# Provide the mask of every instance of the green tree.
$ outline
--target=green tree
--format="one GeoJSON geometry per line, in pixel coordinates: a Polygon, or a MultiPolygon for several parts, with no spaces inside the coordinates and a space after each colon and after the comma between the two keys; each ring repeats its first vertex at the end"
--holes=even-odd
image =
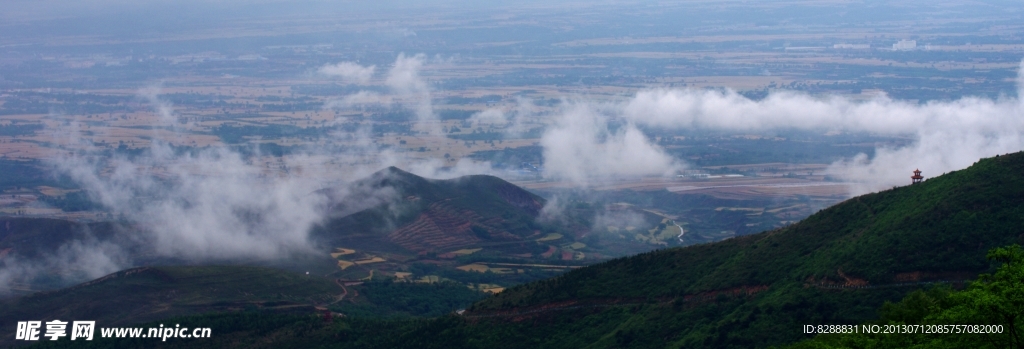
{"type": "MultiPolygon", "coordinates": [[[[928,318],[934,319],[936,323],[959,324],[1003,325],[1003,335],[983,337],[996,348],[1024,348],[1024,342],[1021,337],[1024,323],[1020,320],[1024,313],[1024,252],[1018,244],[1009,247],[992,249],[987,256],[990,260],[1004,263],[994,274],[983,274],[967,290],[951,294],[950,299],[953,306],[928,318]]],[[[966,345],[970,343],[959,340],[959,342],[966,345]]]]}
{"type": "Polygon", "coordinates": [[[946,287],[937,287],[927,291],[917,291],[910,294],[898,303],[886,303],[880,311],[880,319],[868,325],[993,325],[1000,329],[1001,333],[978,334],[974,333],[953,333],[941,334],[925,333],[820,335],[811,340],[798,343],[790,348],[1010,348],[1024,348],[1021,336],[1024,330],[1024,251],[1019,245],[992,249],[987,255],[988,260],[1003,263],[993,274],[983,274],[963,291],[953,291],[946,287]]]}

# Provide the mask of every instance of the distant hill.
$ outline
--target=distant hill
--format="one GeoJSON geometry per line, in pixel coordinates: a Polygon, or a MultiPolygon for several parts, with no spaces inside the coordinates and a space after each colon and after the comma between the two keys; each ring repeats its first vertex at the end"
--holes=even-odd
{"type": "MultiPolygon", "coordinates": [[[[473,305],[464,314],[443,317],[427,322],[404,322],[374,325],[348,319],[330,327],[311,327],[297,343],[332,343],[340,347],[488,348],[493,347],[592,347],[596,348],[697,347],[743,348],[785,345],[810,336],[802,333],[802,325],[855,324],[878,317],[877,309],[886,301],[896,301],[915,290],[941,284],[956,286],[992,268],[984,256],[990,248],[1024,242],[1024,152],[979,160],[973,167],[926,180],[921,183],[854,198],[815,214],[801,222],[784,228],[709,244],[661,250],[618,259],[568,272],[555,278],[516,286],[473,305]]],[[[288,347],[292,325],[281,324],[263,329],[275,338],[275,346],[288,347]]],[[[230,333],[244,329],[240,316],[233,327],[225,325],[230,333]]]]}
{"type": "Polygon", "coordinates": [[[545,202],[544,199],[497,177],[481,175],[460,177],[448,180],[434,180],[426,179],[390,166],[348,187],[327,191],[332,198],[334,217],[322,226],[314,230],[314,238],[330,246],[343,246],[361,249],[401,251],[414,253],[431,252],[442,252],[478,245],[504,245],[527,242],[527,237],[540,234],[541,227],[534,222],[545,202]],[[352,208],[359,205],[366,207],[358,210],[352,208]]]}

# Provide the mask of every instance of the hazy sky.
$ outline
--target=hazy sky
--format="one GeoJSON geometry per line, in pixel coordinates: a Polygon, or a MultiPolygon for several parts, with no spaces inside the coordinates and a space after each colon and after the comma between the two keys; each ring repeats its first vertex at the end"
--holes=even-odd
{"type": "Polygon", "coordinates": [[[680,30],[728,25],[780,26],[795,30],[834,25],[870,26],[885,22],[944,19],[967,25],[979,19],[1002,20],[1020,19],[1022,14],[1018,3],[1011,1],[974,1],[968,4],[957,1],[858,1],[822,4],[817,2],[797,3],[786,1],[686,1],[664,2],[629,1],[519,1],[511,3],[480,1],[287,1],[267,0],[186,0],[128,1],[119,0],[43,1],[6,0],[0,15],[6,43],[25,43],[22,39],[51,40],[55,37],[98,35],[115,39],[162,36],[220,30],[222,34],[247,35],[237,29],[270,29],[278,35],[317,32],[355,32],[374,29],[358,23],[381,25],[393,21],[416,30],[472,29],[494,23],[519,22],[522,26],[548,28],[552,34],[569,33],[582,37],[594,35],[624,35],[681,34],[680,30]]]}

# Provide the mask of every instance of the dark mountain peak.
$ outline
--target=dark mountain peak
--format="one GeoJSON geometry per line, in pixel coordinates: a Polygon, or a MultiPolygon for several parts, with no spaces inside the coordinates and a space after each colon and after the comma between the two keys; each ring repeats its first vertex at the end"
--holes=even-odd
{"type": "Polygon", "coordinates": [[[412,189],[411,187],[416,187],[429,184],[429,180],[409,172],[405,171],[394,166],[390,166],[372,174],[365,179],[358,182],[358,185],[369,185],[375,187],[383,187],[392,186],[399,190],[412,189]]]}
{"type": "Polygon", "coordinates": [[[376,172],[370,176],[371,178],[386,177],[400,176],[401,177],[413,177],[422,178],[418,176],[409,172],[403,170],[395,166],[390,166],[376,172]]]}
{"type": "MultiPolygon", "coordinates": [[[[367,199],[374,198],[372,205],[380,204],[380,200],[390,196],[426,191],[433,186],[430,180],[402,170],[394,166],[391,166],[380,170],[366,177],[343,186],[323,189],[319,192],[328,196],[334,208],[343,208],[351,206],[355,203],[361,202],[365,203],[367,199]]],[[[354,207],[365,208],[369,206],[359,204],[354,207]]],[[[340,211],[352,213],[344,209],[340,211]]]]}
{"type": "Polygon", "coordinates": [[[538,229],[535,220],[544,204],[544,199],[500,178],[487,175],[474,175],[442,180],[427,179],[394,167],[388,167],[352,184],[334,201],[333,208],[335,217],[315,233],[326,246],[343,246],[359,249],[378,249],[384,246],[392,246],[397,250],[414,252],[447,251],[475,245],[485,240],[489,242],[521,242],[538,229]],[[364,232],[377,232],[375,237],[366,237],[364,232]],[[361,238],[351,238],[352,233],[361,238]]]}
{"type": "Polygon", "coordinates": [[[413,196],[433,200],[450,199],[460,197],[475,197],[495,195],[513,206],[529,211],[536,216],[544,203],[543,199],[501,178],[489,175],[467,175],[445,180],[428,179],[392,166],[376,172],[364,179],[356,183],[354,187],[373,188],[382,188],[389,187],[393,189],[402,197],[408,197],[413,196]]]}

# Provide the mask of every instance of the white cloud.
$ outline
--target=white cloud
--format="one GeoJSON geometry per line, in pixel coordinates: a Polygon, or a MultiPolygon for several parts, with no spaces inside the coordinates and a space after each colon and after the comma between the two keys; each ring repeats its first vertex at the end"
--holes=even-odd
{"type": "Polygon", "coordinates": [[[408,57],[403,53],[397,57],[394,65],[389,71],[385,83],[391,88],[407,107],[414,110],[421,127],[425,128],[432,134],[440,134],[440,126],[436,124],[437,116],[433,113],[431,90],[429,86],[420,75],[426,57],[423,53],[408,57]]]}
{"type": "Polygon", "coordinates": [[[515,100],[515,106],[510,111],[497,107],[488,108],[480,112],[474,114],[467,120],[476,125],[488,125],[492,126],[503,127],[503,131],[506,135],[514,137],[520,136],[526,130],[526,126],[527,119],[537,117],[538,109],[529,98],[517,97],[515,100]]]}
{"type": "Polygon", "coordinates": [[[864,102],[837,96],[816,97],[806,94],[786,91],[774,93],[760,101],[750,100],[732,91],[655,89],[640,92],[621,107],[622,117],[638,125],[671,129],[700,129],[743,132],[755,132],[792,129],[819,131],[869,132],[874,134],[912,137],[915,142],[904,148],[878,148],[873,158],[859,156],[834,163],[829,170],[832,175],[857,183],[853,195],[909,183],[908,174],[916,168],[934,175],[964,168],[981,158],[1024,149],[1024,105],[1019,98],[993,98],[967,97],[951,101],[932,101],[921,104],[881,96],[864,102]]]}
{"type": "Polygon", "coordinates": [[[340,62],[332,65],[328,64],[323,66],[318,69],[318,72],[323,75],[334,77],[338,77],[353,83],[364,84],[368,83],[372,79],[375,70],[375,66],[365,66],[365,67],[353,62],[340,62]]]}
{"type": "Polygon", "coordinates": [[[44,253],[36,258],[30,260],[13,256],[6,256],[0,260],[0,295],[5,295],[10,291],[9,287],[13,284],[27,284],[37,279],[51,277],[57,270],[63,278],[77,281],[97,278],[131,266],[130,254],[120,245],[105,241],[100,241],[89,235],[85,235],[80,239],[71,240],[63,244],[51,253],[44,253]]]}
{"type": "Polygon", "coordinates": [[[194,154],[178,154],[168,145],[158,141],[142,156],[131,159],[117,158],[100,160],[78,157],[64,159],[56,164],[106,207],[145,227],[146,237],[156,254],[197,260],[247,258],[272,260],[296,252],[312,251],[306,239],[309,228],[322,219],[324,198],[311,193],[317,188],[296,178],[264,178],[259,167],[246,163],[239,154],[223,148],[213,148],[194,154]]]}
{"type": "Polygon", "coordinates": [[[659,147],[651,143],[645,135],[631,123],[626,123],[614,131],[609,127],[608,118],[586,104],[575,104],[569,106],[556,117],[555,124],[547,128],[540,141],[543,151],[545,176],[568,179],[580,184],[586,184],[593,180],[621,176],[635,176],[668,174],[682,166],[659,147]]]}
{"type": "Polygon", "coordinates": [[[151,86],[141,89],[137,92],[137,96],[144,99],[152,106],[162,122],[166,125],[173,127],[177,127],[176,119],[177,119],[173,112],[173,105],[169,102],[158,97],[162,91],[162,87],[159,85],[151,85],[151,86]]]}
{"type": "Polygon", "coordinates": [[[806,94],[787,91],[777,92],[760,101],[750,100],[731,90],[722,91],[706,90],[650,90],[640,92],[626,104],[623,110],[623,116],[640,124],[659,127],[740,131],[757,131],[790,129],[863,131],[884,134],[912,133],[924,127],[937,124],[970,127],[983,126],[990,127],[992,119],[982,116],[1006,107],[997,101],[979,98],[966,98],[949,102],[931,102],[921,105],[906,101],[894,100],[883,96],[867,101],[855,101],[839,96],[816,97],[806,94]]]}

